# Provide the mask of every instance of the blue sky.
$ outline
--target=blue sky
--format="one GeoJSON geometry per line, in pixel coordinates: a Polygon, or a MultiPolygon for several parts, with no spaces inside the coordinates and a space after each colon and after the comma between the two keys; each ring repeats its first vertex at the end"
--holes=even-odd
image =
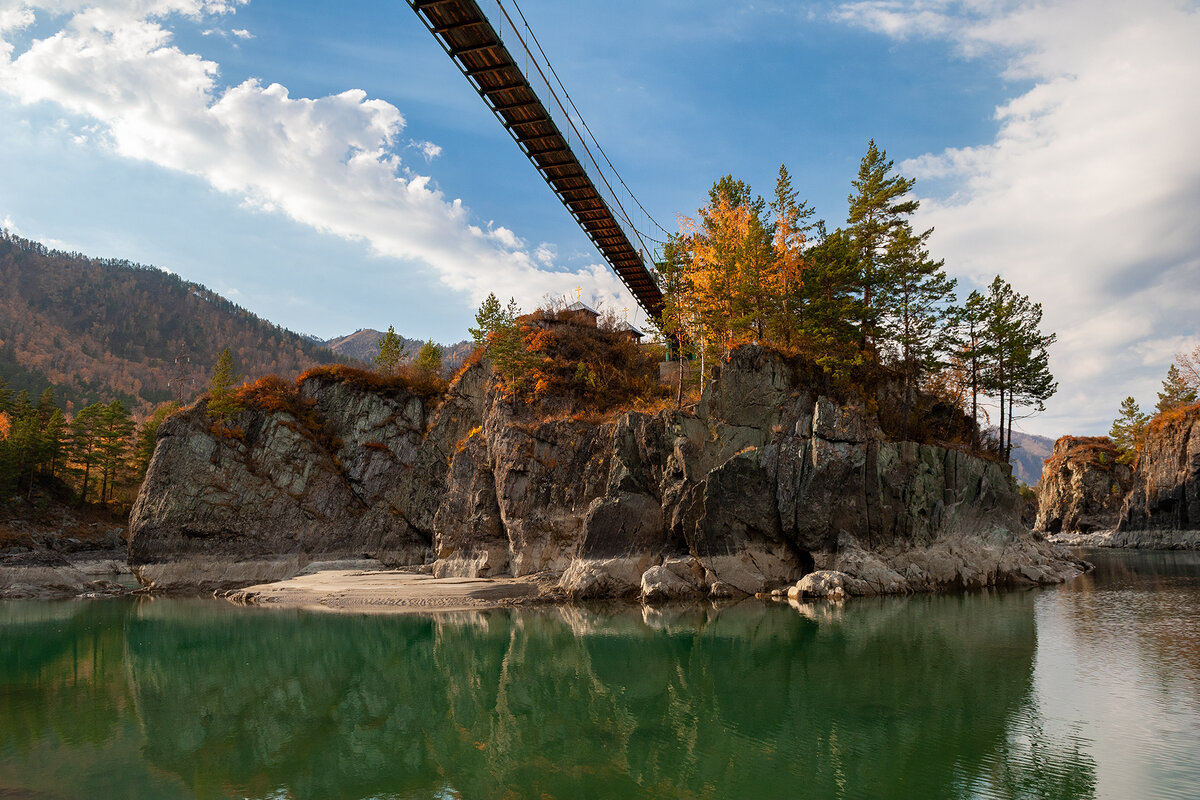
{"type": "MultiPolygon", "coordinates": [[[[800,192],[834,228],[844,220],[849,183],[872,136],[916,183],[920,227],[936,227],[930,248],[967,290],[999,273],[1046,308],[1046,326],[1060,333],[1051,364],[1062,385],[1046,413],[1021,425],[1043,435],[1104,432],[1126,394],[1149,406],[1173,355],[1200,341],[1200,226],[1195,221],[1200,191],[1200,15],[1195,2],[1102,0],[871,0],[867,2],[522,2],[522,9],[588,124],[645,207],[669,229],[679,213],[694,214],[714,179],[729,172],[769,196],[780,162],[786,163],[800,192]]],[[[491,289],[531,309],[544,295],[574,294],[618,308],[633,306],[582,233],[403,0],[331,3],[273,0],[0,0],[0,152],[5,152],[0,222],[20,234],[61,248],[155,264],[208,286],[271,321],[325,338],[372,326],[447,342],[463,339],[480,299],[491,289]]],[[[480,3],[494,17],[495,0],[480,3]]]]}

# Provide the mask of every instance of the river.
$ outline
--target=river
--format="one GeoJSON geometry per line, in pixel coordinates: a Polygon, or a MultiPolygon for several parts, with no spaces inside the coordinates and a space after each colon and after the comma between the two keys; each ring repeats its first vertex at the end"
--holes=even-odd
{"type": "Polygon", "coordinates": [[[1098,570],[1063,587],[1031,591],[851,600],[843,605],[742,604],[650,610],[616,604],[419,616],[347,615],[240,608],[212,599],[149,599],[0,603],[0,798],[272,798],[378,798],[1198,798],[1200,785],[1200,553],[1088,552],[1098,570]]]}

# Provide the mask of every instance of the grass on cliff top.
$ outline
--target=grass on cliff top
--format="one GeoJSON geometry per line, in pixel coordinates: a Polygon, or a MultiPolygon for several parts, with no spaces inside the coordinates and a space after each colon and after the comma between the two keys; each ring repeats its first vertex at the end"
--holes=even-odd
{"type": "Polygon", "coordinates": [[[418,396],[427,401],[444,395],[448,383],[436,373],[406,365],[399,366],[396,373],[388,375],[343,364],[316,366],[304,372],[297,379],[297,386],[306,380],[314,378],[332,382],[339,382],[358,389],[380,393],[392,393],[407,392],[418,396]]]}
{"type": "Polygon", "coordinates": [[[1145,429],[1147,434],[1158,433],[1174,422],[1187,419],[1200,418],[1200,401],[1193,404],[1172,408],[1158,414],[1148,422],[1145,429]]]}
{"type": "Polygon", "coordinates": [[[1105,436],[1095,437],[1084,437],[1066,436],[1059,440],[1065,439],[1070,440],[1068,446],[1062,453],[1053,454],[1045,463],[1053,469],[1058,469],[1067,462],[1086,463],[1107,470],[1119,462],[1122,452],[1110,438],[1105,436]]]}

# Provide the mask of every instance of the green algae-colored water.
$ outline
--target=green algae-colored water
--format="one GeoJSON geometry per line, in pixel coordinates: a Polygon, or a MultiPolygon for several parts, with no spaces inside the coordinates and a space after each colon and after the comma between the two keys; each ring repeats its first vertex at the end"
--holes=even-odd
{"type": "Polygon", "coordinates": [[[0,604],[0,798],[730,798],[1200,798],[1200,555],[1089,553],[1099,570],[1067,586],[1039,591],[850,601],[843,606],[734,605],[645,611],[631,606],[597,606],[423,616],[361,616],[246,609],[213,600],[157,599],[0,604]]]}

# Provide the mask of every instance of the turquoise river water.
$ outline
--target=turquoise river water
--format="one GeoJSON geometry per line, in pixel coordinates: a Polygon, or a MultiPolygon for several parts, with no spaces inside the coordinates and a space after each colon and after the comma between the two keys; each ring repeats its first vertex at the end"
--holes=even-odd
{"type": "Polygon", "coordinates": [[[348,798],[983,798],[1200,798],[1200,554],[1091,552],[1097,571],[1065,586],[1037,591],[851,600],[843,606],[745,603],[648,611],[626,604],[423,616],[327,614],[239,608],[211,599],[135,599],[0,604],[0,799],[97,798],[348,798]]]}

